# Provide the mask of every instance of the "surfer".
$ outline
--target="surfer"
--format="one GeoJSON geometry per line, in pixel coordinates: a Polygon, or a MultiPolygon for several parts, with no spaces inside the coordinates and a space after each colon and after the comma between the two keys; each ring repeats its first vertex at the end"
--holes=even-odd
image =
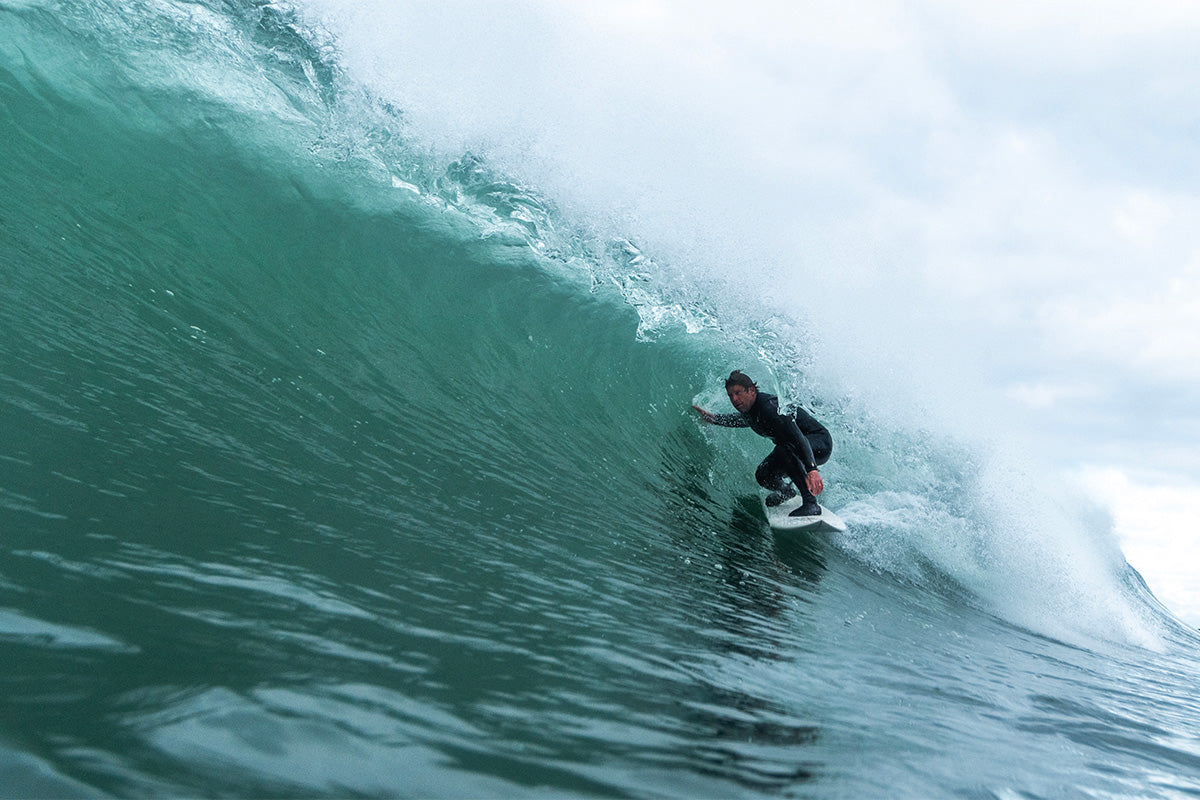
{"type": "Polygon", "coordinates": [[[817,467],[826,462],[831,454],[833,444],[828,429],[801,408],[788,408],[785,414],[779,411],[777,396],[758,390],[757,385],[741,371],[734,370],[725,382],[726,392],[738,414],[715,414],[693,405],[707,423],[728,427],[749,427],[756,433],[772,440],[776,446],[757,468],[755,476],[757,482],[772,493],[764,500],[768,506],[775,506],[795,496],[798,489],[802,498],[802,504],[788,516],[819,516],[822,509],[815,499],[825,488],[817,467]],[[784,476],[790,478],[795,488],[784,483],[784,476]]]}

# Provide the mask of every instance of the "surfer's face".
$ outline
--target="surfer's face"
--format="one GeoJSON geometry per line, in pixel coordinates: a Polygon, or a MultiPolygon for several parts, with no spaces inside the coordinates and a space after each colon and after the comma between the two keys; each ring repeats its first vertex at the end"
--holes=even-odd
{"type": "Polygon", "coordinates": [[[756,388],[752,387],[747,388],[739,385],[734,385],[727,388],[727,393],[732,404],[737,411],[744,413],[750,409],[754,402],[757,396],[757,392],[756,388]]]}

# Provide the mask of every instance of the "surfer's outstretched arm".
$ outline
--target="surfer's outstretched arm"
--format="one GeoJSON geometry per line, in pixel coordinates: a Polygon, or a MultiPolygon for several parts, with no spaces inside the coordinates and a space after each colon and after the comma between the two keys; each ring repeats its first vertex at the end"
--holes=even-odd
{"type": "Polygon", "coordinates": [[[715,414],[697,406],[693,405],[692,408],[696,410],[707,423],[725,427],[747,427],[750,425],[741,414],[715,414]]]}

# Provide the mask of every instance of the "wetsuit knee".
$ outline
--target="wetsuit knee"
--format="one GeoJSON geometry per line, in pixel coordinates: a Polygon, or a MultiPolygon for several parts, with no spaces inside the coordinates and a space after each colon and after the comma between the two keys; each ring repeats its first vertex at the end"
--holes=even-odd
{"type": "Polygon", "coordinates": [[[784,483],[783,477],[786,472],[772,463],[772,459],[769,457],[760,464],[756,470],[755,475],[756,482],[762,487],[771,491],[778,491],[783,487],[784,483]]]}
{"type": "Polygon", "coordinates": [[[819,433],[815,434],[805,434],[812,448],[815,464],[819,466],[827,462],[832,454],[833,444],[831,436],[827,433],[819,433]]]}

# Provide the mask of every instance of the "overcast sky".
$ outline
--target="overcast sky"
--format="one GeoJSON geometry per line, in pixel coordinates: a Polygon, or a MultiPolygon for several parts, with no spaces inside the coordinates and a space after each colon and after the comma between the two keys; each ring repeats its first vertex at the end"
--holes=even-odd
{"type": "Polygon", "coordinates": [[[382,92],[400,101],[415,126],[452,153],[473,148],[512,168],[577,210],[616,215],[654,255],[741,284],[790,287],[780,302],[798,307],[823,332],[823,359],[861,377],[902,361],[913,398],[964,396],[966,387],[1015,415],[1051,462],[1107,494],[1127,557],[1179,616],[1200,625],[1200,150],[1200,8],[1196,2],[810,2],[642,0],[591,3],[563,0],[485,3],[309,0],[340,38],[348,65],[382,92]]]}

